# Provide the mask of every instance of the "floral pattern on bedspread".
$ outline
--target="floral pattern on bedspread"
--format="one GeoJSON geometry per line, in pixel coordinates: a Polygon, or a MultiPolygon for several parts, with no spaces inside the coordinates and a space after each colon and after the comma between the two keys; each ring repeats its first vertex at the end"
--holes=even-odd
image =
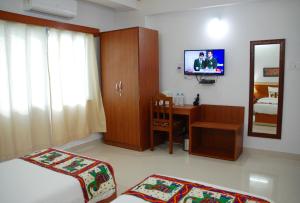
{"type": "Polygon", "coordinates": [[[111,166],[107,163],[94,159],[51,148],[33,153],[20,158],[20,159],[40,166],[63,174],[71,176],[77,179],[80,184],[82,189],[85,202],[89,202],[92,198],[99,195],[108,194],[114,194],[116,191],[116,187],[113,170],[111,166]]]}
{"type": "Polygon", "coordinates": [[[123,194],[132,195],[142,199],[148,202],[157,203],[270,203],[269,201],[259,198],[252,196],[219,189],[212,187],[200,184],[177,179],[164,176],[156,175],[152,175],[147,178],[140,183],[123,194]]]}

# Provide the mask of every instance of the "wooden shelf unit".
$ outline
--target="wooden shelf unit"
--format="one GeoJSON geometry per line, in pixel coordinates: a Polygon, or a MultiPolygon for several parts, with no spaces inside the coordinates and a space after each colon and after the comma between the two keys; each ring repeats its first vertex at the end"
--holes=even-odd
{"type": "Polygon", "coordinates": [[[219,148],[203,147],[202,148],[198,148],[196,149],[192,152],[190,154],[199,156],[203,156],[207,157],[220,159],[222,157],[221,159],[227,160],[233,160],[229,157],[231,157],[233,152],[227,150],[223,150],[219,148]]]}
{"type": "Polygon", "coordinates": [[[191,112],[190,119],[190,154],[210,157],[228,160],[236,160],[242,152],[243,148],[243,135],[244,113],[244,107],[231,106],[209,105],[201,105],[200,108],[195,109],[191,112]]]}
{"type": "Polygon", "coordinates": [[[239,124],[225,123],[212,122],[208,122],[196,121],[191,124],[192,127],[196,127],[203,128],[214,129],[229,130],[233,130],[235,131],[240,129],[242,127],[239,124]]]}

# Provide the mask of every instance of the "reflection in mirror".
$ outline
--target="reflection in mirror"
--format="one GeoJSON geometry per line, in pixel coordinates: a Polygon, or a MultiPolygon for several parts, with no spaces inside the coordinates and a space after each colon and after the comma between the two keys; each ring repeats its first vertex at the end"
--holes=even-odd
{"type": "Polygon", "coordinates": [[[250,76],[249,109],[249,127],[248,131],[249,136],[275,138],[280,139],[281,137],[282,102],[283,98],[284,67],[285,40],[283,38],[278,40],[272,40],[250,41],[250,76]]]}
{"type": "Polygon", "coordinates": [[[280,44],[268,44],[266,45],[255,45],[254,66],[254,88],[253,95],[254,99],[253,104],[253,124],[252,131],[254,132],[272,134],[276,134],[277,117],[278,101],[279,67],[280,48],[280,44]]]}

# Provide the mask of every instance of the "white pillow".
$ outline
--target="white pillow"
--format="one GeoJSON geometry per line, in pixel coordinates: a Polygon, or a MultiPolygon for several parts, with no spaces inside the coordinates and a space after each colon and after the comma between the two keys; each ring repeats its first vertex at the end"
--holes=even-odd
{"type": "Polygon", "coordinates": [[[278,87],[272,87],[268,86],[268,93],[270,98],[278,98],[278,87]]]}
{"type": "Polygon", "coordinates": [[[264,104],[278,104],[278,98],[274,98],[267,97],[263,98],[260,98],[257,102],[257,103],[264,104]]]}

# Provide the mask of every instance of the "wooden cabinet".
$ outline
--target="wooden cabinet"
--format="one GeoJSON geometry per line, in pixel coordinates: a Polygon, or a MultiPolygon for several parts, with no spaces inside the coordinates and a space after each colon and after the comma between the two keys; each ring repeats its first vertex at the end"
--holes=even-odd
{"type": "Polygon", "coordinates": [[[205,156],[229,160],[236,160],[243,151],[243,136],[244,114],[244,107],[232,106],[210,105],[201,105],[200,108],[192,109],[190,117],[190,154],[205,156]]]}
{"type": "Polygon", "coordinates": [[[151,97],[158,93],[159,89],[158,48],[158,31],[137,27],[131,28],[106,32],[101,33],[100,41],[101,69],[101,86],[107,125],[107,131],[104,135],[104,142],[113,145],[136,150],[144,150],[149,148],[150,132],[149,126],[150,124],[150,103],[151,97]]]}

